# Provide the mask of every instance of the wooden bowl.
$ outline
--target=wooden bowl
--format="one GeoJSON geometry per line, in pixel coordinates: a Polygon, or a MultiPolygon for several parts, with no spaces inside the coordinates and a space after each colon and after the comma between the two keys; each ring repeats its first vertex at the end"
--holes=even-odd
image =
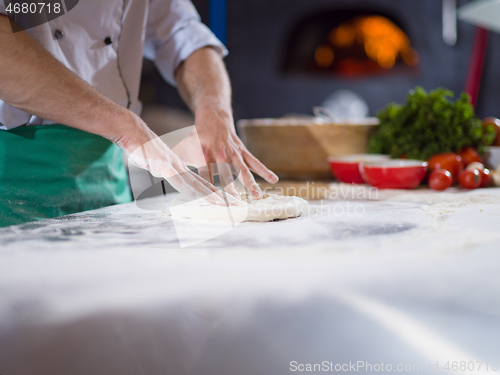
{"type": "Polygon", "coordinates": [[[353,122],[326,122],[319,118],[285,118],[273,119],[240,120],[237,124],[239,133],[250,152],[282,179],[331,179],[332,175],[327,158],[353,154],[361,154],[366,153],[368,139],[379,123],[377,118],[369,118],[353,122]]]}

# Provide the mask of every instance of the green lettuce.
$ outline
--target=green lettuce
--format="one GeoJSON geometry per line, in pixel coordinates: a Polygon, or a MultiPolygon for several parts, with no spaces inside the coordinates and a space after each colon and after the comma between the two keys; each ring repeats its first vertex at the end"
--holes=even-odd
{"type": "Polygon", "coordinates": [[[405,157],[411,159],[426,160],[437,154],[445,152],[457,152],[468,146],[474,147],[481,154],[487,151],[488,145],[492,143],[495,137],[495,131],[490,127],[484,128],[481,121],[475,114],[468,95],[464,93],[454,102],[452,92],[442,88],[438,88],[428,93],[421,87],[417,87],[410,91],[404,105],[393,103],[389,104],[377,114],[380,124],[377,130],[369,140],[368,153],[376,153],[387,154],[394,158],[405,157]]]}

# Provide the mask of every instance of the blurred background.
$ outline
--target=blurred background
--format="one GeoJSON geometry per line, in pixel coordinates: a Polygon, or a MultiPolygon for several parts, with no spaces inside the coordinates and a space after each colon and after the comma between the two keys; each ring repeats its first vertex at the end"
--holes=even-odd
{"type": "MultiPolygon", "coordinates": [[[[232,82],[235,120],[246,118],[279,117],[292,113],[312,114],[311,107],[321,105],[326,106],[333,102],[361,99],[361,111],[373,116],[390,101],[403,102],[409,90],[420,84],[428,90],[438,87],[448,88],[458,95],[465,87],[473,49],[476,27],[460,20],[455,21],[454,7],[465,5],[469,0],[257,0],[235,1],[215,0],[192,0],[203,20],[227,45],[230,53],[225,60],[232,82]]],[[[156,130],[161,133],[193,124],[193,119],[174,88],[165,83],[151,61],[145,60],[140,97],[144,105],[143,117],[156,130]]],[[[497,67],[500,60],[500,34],[490,32],[487,43],[483,75],[478,95],[476,111],[480,117],[491,116],[500,117],[500,71],[497,67]]]]}

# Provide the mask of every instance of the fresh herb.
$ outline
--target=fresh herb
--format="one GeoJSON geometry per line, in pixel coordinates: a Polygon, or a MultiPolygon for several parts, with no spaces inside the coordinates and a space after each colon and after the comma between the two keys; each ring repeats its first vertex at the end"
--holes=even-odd
{"type": "Polygon", "coordinates": [[[410,92],[404,105],[391,103],[378,113],[380,124],[375,134],[369,139],[368,153],[376,153],[387,154],[394,158],[406,157],[410,159],[426,160],[437,154],[445,152],[457,152],[468,146],[476,148],[480,154],[486,152],[496,135],[491,127],[484,128],[481,121],[475,114],[468,95],[464,93],[455,101],[451,100],[454,96],[451,91],[439,88],[428,93],[421,87],[417,87],[410,92]]]}

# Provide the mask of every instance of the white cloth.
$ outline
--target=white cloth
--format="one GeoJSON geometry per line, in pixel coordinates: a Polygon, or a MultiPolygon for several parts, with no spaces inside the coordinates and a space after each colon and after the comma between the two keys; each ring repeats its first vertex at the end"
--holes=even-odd
{"type": "MultiPolygon", "coordinates": [[[[49,22],[26,31],[62,63],[106,96],[126,108],[130,100],[130,109],[138,114],[142,109],[138,99],[143,53],[146,58],[152,59],[167,82],[175,86],[174,73],[179,64],[197,49],[207,46],[212,46],[224,57],[227,53],[226,48],[201,21],[197,11],[189,0],[88,0],[80,2],[69,12],[49,22]],[[58,40],[55,35],[58,30],[64,34],[58,40]],[[109,45],[104,42],[108,36],[113,42],[109,45]]],[[[24,125],[45,125],[53,122],[19,110],[0,100],[0,129],[9,129],[24,125]]],[[[7,14],[3,0],[0,4],[0,13],[7,14]]]]}

